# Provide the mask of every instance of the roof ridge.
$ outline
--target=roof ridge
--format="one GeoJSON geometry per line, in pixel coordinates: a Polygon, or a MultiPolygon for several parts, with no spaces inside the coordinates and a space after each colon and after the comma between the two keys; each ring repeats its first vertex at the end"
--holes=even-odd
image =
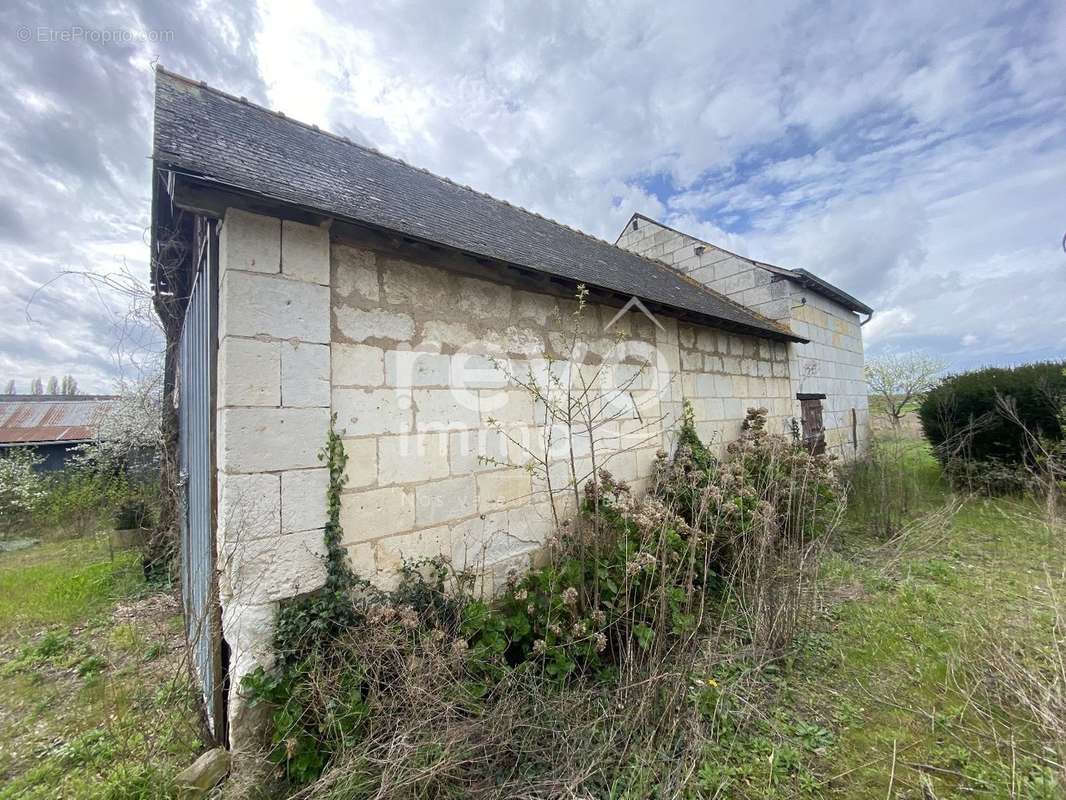
{"type": "MultiPolygon", "coordinates": [[[[317,140],[322,158],[328,162],[361,164],[368,176],[366,191],[373,193],[373,185],[393,180],[416,187],[423,197],[416,206],[426,213],[429,226],[405,219],[403,209],[379,209],[336,194],[337,177],[316,173],[334,195],[291,176],[298,196],[331,213],[391,229],[527,268],[649,299],[668,307],[709,317],[725,327],[735,326],[756,334],[800,340],[793,332],[662,263],[543,215],[364,145],[187,77],[157,66],[157,108],[169,113],[201,108],[203,113],[241,120],[242,141],[247,146],[253,128],[263,137],[292,137],[303,148],[314,148],[317,140]],[[480,215],[474,227],[457,237],[444,232],[452,217],[437,207],[441,198],[460,210],[464,207],[480,215]],[[529,228],[538,238],[524,249],[500,237],[519,228],[529,228]],[[499,218],[507,227],[494,237],[485,226],[493,227],[499,218]],[[346,148],[333,147],[334,140],[346,144],[346,148]]],[[[211,150],[201,133],[190,133],[183,145],[177,120],[169,120],[175,163],[166,161],[171,154],[165,142],[153,156],[156,163],[167,162],[166,169],[184,166],[212,174],[210,164],[227,165],[226,157],[211,150]]],[[[247,191],[291,203],[300,201],[275,195],[282,177],[253,184],[255,165],[248,166],[241,162],[220,179],[247,191]]],[[[217,135],[232,131],[222,123],[212,129],[217,135]]],[[[156,118],[156,140],[158,144],[161,122],[156,118]]],[[[282,158],[279,151],[267,157],[282,158]]]]}
{"type": "MultiPolygon", "coordinates": [[[[789,277],[798,281],[806,278],[820,285],[824,294],[827,289],[866,309],[861,313],[872,313],[869,306],[846,291],[804,268],[790,268],[755,259],[735,252],[659,221],[640,212],[634,212],[626,225],[638,218],[664,229],[714,248],[733,257],[749,262],[752,266],[788,274],[782,277],[789,277]]],[[[625,232],[625,226],[617,239],[620,240],[625,232]]]]}
{"type": "Polygon", "coordinates": [[[616,244],[525,207],[476,189],[467,184],[462,184],[446,176],[436,174],[424,167],[409,163],[398,157],[384,152],[372,146],[358,143],[349,138],[324,129],[315,124],[307,123],[278,111],[249,100],[243,96],[237,96],[218,88],[173,71],[157,63],[154,68],[158,72],[185,83],[216,95],[252,108],[338,141],[355,148],[370,152],[406,167],[418,170],[434,178],[471,193],[505,205],[557,225],[594,241],[614,247],[616,244]]]}
{"type": "MultiPolygon", "coordinates": [[[[730,298],[725,294],[706,285],[664,261],[628,250],[627,251],[657,267],[668,270],[690,284],[701,289],[712,293],[736,308],[759,318],[767,323],[793,335],[792,331],[778,321],[764,316],[759,312],[730,298]]],[[[635,218],[643,219],[678,234],[723,251],[732,256],[744,259],[756,266],[757,262],[743,256],[738,255],[691,235],[665,225],[639,212],[634,212],[630,218],[630,222],[635,218]]],[[[616,244],[615,247],[626,250],[616,244]]]]}
{"type": "Polygon", "coordinates": [[[776,320],[766,317],[754,309],[731,299],[729,296],[706,285],[687,274],[662,261],[634,253],[637,256],[662,269],[668,270],[686,282],[704,291],[713,293],[717,297],[739,310],[756,317],[768,324],[790,335],[795,335],[788,327],[776,320]]]}

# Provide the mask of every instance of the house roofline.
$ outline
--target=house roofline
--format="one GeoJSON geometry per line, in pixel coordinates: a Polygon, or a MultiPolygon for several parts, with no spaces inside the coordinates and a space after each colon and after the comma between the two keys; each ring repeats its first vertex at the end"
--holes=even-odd
{"type": "Polygon", "coordinates": [[[873,314],[873,309],[845,291],[803,268],[787,268],[754,259],[729,250],[713,242],[709,242],[691,234],[677,229],[639,212],[634,212],[615,240],[616,246],[634,219],[643,220],[664,229],[700,242],[758,267],[766,269],[784,278],[792,280],[825,296],[856,312],[864,314],[873,314]]]}
{"type": "MultiPolygon", "coordinates": [[[[259,188],[244,185],[195,170],[190,170],[186,164],[153,151],[152,253],[158,248],[156,223],[167,206],[192,209],[178,201],[175,189],[180,181],[199,183],[208,188],[249,198],[257,198],[305,213],[373,228],[482,259],[487,259],[522,269],[536,268],[463,248],[432,238],[421,237],[403,229],[384,227],[372,221],[338,213],[332,210],[275,196],[259,188]]],[[[623,250],[605,240],[542,215],[458,183],[367,146],[301,121],[157,65],[156,71],[173,79],[296,125],[306,130],[423,173],[456,188],[505,206],[514,208],[602,245],[623,250]]],[[[753,318],[751,325],[715,315],[641,297],[644,302],[653,303],[676,318],[695,317],[703,324],[772,340],[806,342],[783,325],[731,300],[697,281],[686,279],[695,291],[705,293],[753,318]]],[[[624,250],[628,257],[639,257],[650,269],[667,272],[676,280],[680,274],[658,261],[624,250]]],[[[583,282],[608,292],[618,291],[589,280],[583,282]]],[[[153,283],[157,276],[153,258],[153,283]]],[[[546,270],[536,270],[547,275],[555,274],[546,270]]]]}

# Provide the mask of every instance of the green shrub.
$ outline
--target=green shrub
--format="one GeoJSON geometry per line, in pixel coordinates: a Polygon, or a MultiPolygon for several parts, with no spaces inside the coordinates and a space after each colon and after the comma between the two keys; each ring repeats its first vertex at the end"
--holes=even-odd
{"type": "Polygon", "coordinates": [[[114,515],[114,526],[116,530],[149,529],[153,524],[154,516],[148,503],[142,497],[128,497],[119,503],[114,515]]]}
{"type": "Polygon", "coordinates": [[[1065,362],[1047,362],[1008,368],[988,368],[952,376],[945,379],[925,397],[918,411],[923,430],[944,466],[955,460],[1021,465],[1033,459],[1031,435],[1055,442],[1063,440],[1064,432],[1058,416],[1066,390],[1065,362]],[[1018,422],[1003,413],[997,402],[997,396],[1008,398],[1017,412],[1018,422]]]}
{"type": "MultiPolygon", "coordinates": [[[[765,582],[751,606],[780,608],[788,554],[827,533],[836,512],[838,487],[831,462],[765,430],[766,411],[750,410],[743,434],[719,463],[697,438],[688,413],[677,459],[660,454],[655,489],[641,498],[605,471],[586,484],[581,513],[548,541],[543,564],[523,575],[512,575],[500,597],[490,604],[477,596],[475,575],[454,569],[443,556],[404,565],[392,592],[377,589],[351,574],[341,549],[337,510],[345,456],[335,432],[324,455],[330,463],[328,584],[322,591],[284,604],[276,623],[274,669],[253,671],[241,686],[250,703],[269,705],[273,724],[271,756],[293,783],[307,783],[344,753],[345,771],[369,797],[382,779],[374,760],[401,747],[412,765],[426,759],[426,778],[446,756],[484,780],[494,772],[510,775],[509,755],[523,749],[509,744],[517,722],[549,739],[567,734],[547,720],[531,721],[578,686],[609,694],[650,675],[677,674],[686,693],[688,680],[674,667],[702,627],[709,604],[726,605],[729,585],[765,582]]],[[[641,713],[663,713],[677,701],[653,681],[652,692],[665,692],[641,713]]],[[[419,796],[447,796],[467,778],[439,770],[443,791],[419,796]]],[[[752,637],[761,647],[782,637],[776,616],[765,635],[752,637]]]]}
{"type": "Polygon", "coordinates": [[[691,419],[686,415],[676,456],[671,460],[661,454],[656,466],[656,494],[681,513],[690,526],[706,533],[712,567],[719,575],[731,575],[757,542],[759,548],[780,551],[815,540],[829,530],[840,508],[840,482],[830,455],[811,455],[796,439],[770,434],[766,429],[767,409],[748,409],[740,437],[728,445],[723,461],[707,460],[707,454],[691,449],[691,419]]]}
{"type": "Polygon", "coordinates": [[[114,474],[76,467],[48,476],[43,499],[36,507],[35,522],[39,529],[56,532],[64,536],[77,537],[95,532],[98,527],[110,525],[112,516],[120,504],[136,490],[121,473],[114,474]]]}

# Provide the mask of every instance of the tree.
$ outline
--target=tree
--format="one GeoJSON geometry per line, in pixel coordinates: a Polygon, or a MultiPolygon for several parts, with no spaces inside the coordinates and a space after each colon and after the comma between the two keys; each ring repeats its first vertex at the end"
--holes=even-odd
{"type": "Polygon", "coordinates": [[[39,377],[31,381],[30,392],[33,395],[44,395],[44,388],[43,381],[39,377]]]}
{"type": "Polygon", "coordinates": [[[16,382],[12,379],[7,382],[4,394],[13,395],[17,393],[16,382]]]}
{"type": "Polygon", "coordinates": [[[60,394],[67,396],[76,396],[79,392],[77,380],[71,375],[69,374],[63,377],[60,387],[60,394]]]}
{"type": "Polygon", "coordinates": [[[59,382],[56,376],[52,375],[49,379],[47,385],[46,394],[51,395],[55,395],[59,394],[59,382]]]}
{"type": "Polygon", "coordinates": [[[118,387],[118,397],[110,403],[95,425],[91,441],[77,446],[76,464],[98,471],[111,472],[144,467],[146,463],[155,461],[160,443],[160,424],[162,412],[160,398],[160,376],[145,376],[138,381],[121,383],[118,387]]]}
{"type": "Polygon", "coordinates": [[[934,387],[940,374],[947,366],[943,360],[921,352],[890,354],[871,359],[865,364],[865,374],[870,391],[884,402],[884,412],[891,420],[893,425],[898,427],[911,402],[919,399],[934,387]]]}

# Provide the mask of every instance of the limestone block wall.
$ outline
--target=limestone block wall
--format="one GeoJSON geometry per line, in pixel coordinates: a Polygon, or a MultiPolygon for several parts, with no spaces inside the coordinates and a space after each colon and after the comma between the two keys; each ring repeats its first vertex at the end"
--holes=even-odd
{"type": "Polygon", "coordinates": [[[255,729],[241,722],[247,711],[237,689],[242,677],[258,665],[270,663],[270,646],[277,601],[316,589],[323,581],[325,502],[328,474],[317,457],[328,431],[330,411],[330,275],[328,230],[230,209],[223,219],[219,235],[219,286],[217,423],[218,553],[220,602],[223,610],[223,634],[231,650],[229,714],[232,746],[237,750],[256,745],[241,739],[255,729]]]}
{"type": "Polygon", "coordinates": [[[590,303],[579,314],[577,300],[533,275],[501,274],[499,267],[369,234],[314,226],[230,209],[220,225],[217,429],[218,543],[223,633],[231,651],[230,744],[237,750],[258,744],[240,739],[256,732],[239,692],[240,679],[259,664],[270,665],[273,624],[279,601],[317,589],[324,581],[324,531],[328,474],[318,457],[335,412],[349,459],[340,516],[353,566],[362,574],[387,585],[402,560],[443,554],[488,576],[486,590],[510,567],[526,567],[558,522],[574,513],[576,498],[559,488],[604,466],[639,490],[647,486],[657,450],[671,447],[684,400],[692,402],[700,436],[715,445],[735,439],[747,407],[766,406],[774,429],[783,432],[793,411],[790,370],[817,360],[808,388],[859,401],[853,373],[838,369],[844,359],[861,370],[861,342],[851,321],[809,298],[796,314],[813,344],[790,352],[783,344],[634,312],[618,317],[618,308],[590,303]],[[522,384],[538,386],[556,404],[583,394],[595,399],[593,436],[559,424],[522,384]]]}
{"type": "Polygon", "coordinates": [[[677,324],[663,319],[661,328],[637,313],[611,323],[619,309],[589,305],[578,316],[574,299],[527,289],[446,258],[423,259],[362,243],[335,241],[332,250],[332,401],[350,461],[341,514],[348,549],[357,571],[387,585],[401,561],[447,553],[455,563],[498,578],[508,567],[524,567],[556,525],[548,482],[555,492],[555,514],[573,514],[572,494],[557,491],[570,480],[568,455],[573,446],[579,481],[593,471],[593,460],[640,488],[647,482],[656,453],[681,412],[677,324]],[[532,383],[559,398],[567,386],[588,391],[605,407],[593,436],[575,435],[546,415],[545,405],[519,383],[532,383]],[[541,474],[539,459],[547,455],[548,476],[541,474]]]}
{"type": "Polygon", "coordinates": [[[679,333],[682,396],[692,404],[698,434],[706,444],[720,447],[739,437],[742,422],[748,409],[762,407],[768,410],[768,428],[773,433],[788,434],[793,410],[788,355],[786,344],[757,337],[742,336],[708,328],[680,325],[679,333]]]}
{"type": "Polygon", "coordinates": [[[824,393],[823,412],[827,445],[839,457],[850,458],[862,452],[868,438],[869,422],[866,385],[863,374],[863,347],[858,315],[833,301],[759,267],[750,261],[692,237],[645,219],[637,218],[637,227],[628,224],[616,244],[639,254],[662,261],[735,301],[765,316],[788,324],[797,335],[811,339],[810,344],[789,344],[787,366],[792,390],[775,398],[779,402],[767,406],[783,410],[785,399],[789,399],[790,411],[780,411],[783,418],[800,417],[799,403],[795,399],[796,393],[824,393]]]}
{"type": "MultiPolygon", "coordinates": [[[[797,287],[792,297],[791,326],[795,333],[811,341],[806,344],[790,344],[790,368],[796,393],[824,393],[826,398],[822,403],[827,446],[830,451],[843,458],[851,458],[864,451],[869,435],[869,420],[867,390],[863,369],[864,363],[862,335],[857,314],[818,294],[797,287]]],[[[799,414],[798,403],[795,414],[799,414]]]]}
{"type": "Polygon", "coordinates": [[[740,304],[746,306],[770,319],[788,321],[791,307],[790,293],[795,289],[788,280],[775,280],[773,274],[754,265],[751,261],[690,236],[642,218],[636,218],[637,227],[628,224],[617,242],[618,246],[649,258],[661,261],[740,304]]]}

